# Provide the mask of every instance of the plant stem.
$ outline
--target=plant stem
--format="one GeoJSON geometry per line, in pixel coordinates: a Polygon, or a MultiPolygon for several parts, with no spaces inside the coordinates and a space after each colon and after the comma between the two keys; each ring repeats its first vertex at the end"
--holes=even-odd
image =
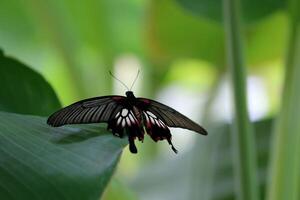
{"type": "Polygon", "coordinates": [[[256,169],[256,163],[254,135],[248,116],[247,105],[246,82],[246,70],[244,65],[242,44],[240,23],[239,20],[241,17],[239,11],[239,0],[223,0],[224,10],[224,15],[225,35],[227,46],[228,65],[230,66],[230,70],[233,87],[234,117],[235,130],[232,133],[235,164],[234,168],[236,173],[238,193],[237,194],[240,200],[257,200],[259,197],[256,169]]]}
{"type": "Polygon", "coordinates": [[[300,17],[299,10],[300,12],[300,4],[299,0],[289,0],[290,16],[290,33],[287,56],[283,95],[281,110],[275,125],[273,145],[271,151],[272,155],[271,160],[269,182],[267,193],[267,199],[272,200],[278,200],[282,199],[297,200],[300,198],[299,192],[300,170],[300,125],[299,121],[300,115],[300,94],[299,90],[300,84],[300,59],[298,55],[300,54],[300,25],[299,21],[300,17]]]}

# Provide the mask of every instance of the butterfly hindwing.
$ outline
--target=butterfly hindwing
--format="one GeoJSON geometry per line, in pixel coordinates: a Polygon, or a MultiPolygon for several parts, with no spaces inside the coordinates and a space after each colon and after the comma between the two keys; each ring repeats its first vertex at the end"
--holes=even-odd
{"type": "Polygon", "coordinates": [[[108,130],[111,130],[114,135],[122,138],[124,134],[128,135],[129,144],[129,148],[132,153],[137,153],[137,149],[134,142],[135,138],[138,138],[140,141],[144,139],[144,133],[142,129],[139,121],[134,114],[131,108],[125,107],[118,112],[116,114],[108,123],[108,130]]]}
{"type": "Polygon", "coordinates": [[[176,153],[177,153],[177,151],[173,145],[171,141],[172,136],[168,127],[161,119],[148,110],[147,110],[143,111],[144,126],[148,135],[156,142],[160,140],[162,140],[166,139],[171,146],[172,146],[172,150],[176,153]]]}
{"type": "Polygon", "coordinates": [[[111,130],[112,130],[113,134],[120,137],[123,137],[124,133],[124,131],[130,131],[134,137],[138,137],[141,141],[143,138],[141,138],[139,134],[136,134],[136,132],[138,132],[140,128],[139,122],[133,113],[131,109],[123,107],[119,112],[118,111],[115,115],[108,123],[108,129],[111,130]]]}

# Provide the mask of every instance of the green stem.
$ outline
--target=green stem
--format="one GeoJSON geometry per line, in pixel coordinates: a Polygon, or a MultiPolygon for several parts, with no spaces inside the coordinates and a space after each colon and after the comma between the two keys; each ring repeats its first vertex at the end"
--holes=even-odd
{"type": "Polygon", "coordinates": [[[290,33],[287,56],[283,95],[281,110],[275,125],[274,134],[274,140],[271,152],[272,152],[271,159],[269,182],[267,193],[267,199],[272,200],[279,200],[283,199],[296,200],[300,198],[299,192],[300,170],[300,125],[299,121],[300,115],[300,94],[299,90],[300,84],[300,60],[299,56],[300,52],[300,13],[299,15],[300,7],[300,2],[297,0],[289,0],[290,16],[290,33]]]}
{"type": "Polygon", "coordinates": [[[230,70],[233,87],[234,116],[235,130],[232,135],[233,137],[233,143],[235,163],[235,169],[237,181],[238,195],[239,199],[246,200],[254,200],[259,199],[259,195],[256,170],[256,165],[255,146],[254,135],[248,116],[247,106],[246,81],[246,70],[244,64],[241,34],[241,29],[239,20],[241,16],[239,12],[239,0],[223,0],[224,10],[224,18],[225,32],[227,44],[228,64],[230,66],[230,70]]]}

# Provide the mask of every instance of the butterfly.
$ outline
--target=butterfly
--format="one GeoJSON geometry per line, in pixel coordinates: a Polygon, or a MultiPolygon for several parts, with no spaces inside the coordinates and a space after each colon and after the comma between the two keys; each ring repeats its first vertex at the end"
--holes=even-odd
{"type": "Polygon", "coordinates": [[[107,129],[111,131],[116,136],[122,138],[125,134],[128,136],[129,146],[130,153],[137,153],[137,149],[135,144],[135,140],[137,137],[139,141],[143,141],[146,132],[155,142],[166,139],[174,152],[178,153],[171,140],[172,136],[168,127],[179,127],[195,131],[203,135],[207,135],[207,131],[202,127],[174,109],[157,101],[145,98],[136,98],[131,90],[138,77],[140,71],[138,69],[138,72],[130,88],[130,89],[119,79],[116,77],[109,71],[110,75],[122,84],[128,89],[125,96],[111,95],[91,98],[79,101],[57,111],[48,118],[47,122],[50,126],[57,127],[69,124],[75,124],[96,123],[105,122],[108,124],[107,129]]]}
{"type": "Polygon", "coordinates": [[[192,130],[203,135],[207,135],[207,131],[202,127],[174,109],[157,101],[145,98],[136,98],[132,91],[127,91],[125,96],[120,96],[114,95],[97,97],[79,101],[57,111],[48,118],[47,123],[53,127],[57,127],[68,124],[73,124],[96,123],[105,122],[108,124],[107,129],[111,131],[116,136],[121,138],[127,133],[129,144],[129,149],[131,153],[137,153],[135,142],[136,137],[139,141],[143,141],[145,133],[146,133],[156,142],[160,140],[167,140],[173,151],[177,154],[177,151],[171,141],[172,136],[168,127],[178,127],[192,130]]]}

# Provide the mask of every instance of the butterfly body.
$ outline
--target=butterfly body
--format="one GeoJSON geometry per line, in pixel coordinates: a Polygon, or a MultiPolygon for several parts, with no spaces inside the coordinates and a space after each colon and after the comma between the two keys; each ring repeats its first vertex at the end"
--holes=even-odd
{"type": "Polygon", "coordinates": [[[156,101],[144,98],[136,98],[132,91],[127,91],[125,96],[107,96],[91,98],[77,102],[56,112],[49,117],[47,123],[50,125],[55,127],[67,124],[94,123],[104,122],[108,123],[107,129],[111,131],[114,135],[122,138],[125,134],[128,136],[129,148],[132,153],[137,153],[137,149],[134,142],[136,138],[141,141],[145,140],[143,136],[147,133],[155,142],[166,139],[171,146],[173,151],[177,154],[177,150],[174,147],[171,141],[172,136],[168,127],[179,127],[192,130],[204,135],[207,134],[206,130],[180,113],[169,107],[156,101]]]}

